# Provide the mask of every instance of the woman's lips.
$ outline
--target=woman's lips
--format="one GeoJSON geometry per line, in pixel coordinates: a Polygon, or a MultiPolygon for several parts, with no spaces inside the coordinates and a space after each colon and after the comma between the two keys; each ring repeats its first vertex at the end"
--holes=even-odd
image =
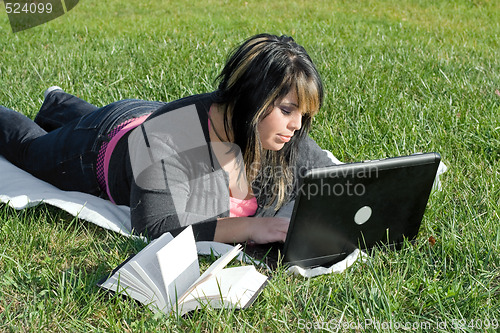
{"type": "Polygon", "coordinates": [[[278,139],[279,137],[281,141],[285,142],[285,143],[290,141],[292,136],[290,136],[278,134],[277,137],[278,135],[278,139]]]}

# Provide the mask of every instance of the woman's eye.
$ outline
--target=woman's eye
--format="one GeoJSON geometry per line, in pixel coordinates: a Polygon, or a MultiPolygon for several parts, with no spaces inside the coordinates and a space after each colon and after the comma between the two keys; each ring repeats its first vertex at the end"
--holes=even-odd
{"type": "Polygon", "coordinates": [[[280,110],[281,108],[282,113],[286,115],[291,114],[291,111],[286,108],[281,107],[280,110]]]}

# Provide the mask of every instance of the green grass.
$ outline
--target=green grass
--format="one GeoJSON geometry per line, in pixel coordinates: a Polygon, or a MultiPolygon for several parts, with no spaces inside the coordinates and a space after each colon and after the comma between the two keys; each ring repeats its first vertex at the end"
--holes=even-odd
{"type": "Polygon", "coordinates": [[[335,331],[400,331],[393,326],[406,324],[409,331],[497,331],[487,327],[487,321],[500,321],[500,155],[500,96],[494,92],[500,89],[500,3],[496,1],[272,1],[106,1],[84,0],[62,17],[32,29],[12,34],[4,9],[0,9],[0,103],[33,117],[42,103],[42,90],[55,84],[99,106],[125,97],[165,101],[212,90],[214,78],[222,67],[227,53],[246,37],[261,32],[289,34],[306,47],[323,77],[326,90],[324,110],[315,120],[312,136],[341,160],[352,161],[408,154],[420,151],[439,151],[450,170],[442,177],[443,191],[431,196],[417,241],[396,252],[376,252],[366,264],[356,265],[341,275],[323,276],[308,280],[287,275],[281,267],[253,306],[245,311],[202,310],[187,318],[159,316],[129,300],[110,295],[97,288],[95,283],[130,254],[139,251],[145,244],[102,229],[46,205],[18,212],[0,204],[0,331],[12,332],[69,331],[143,332],[196,330],[203,331],[264,331],[321,329],[335,331]],[[432,247],[427,239],[432,236],[437,240],[432,247]]]}

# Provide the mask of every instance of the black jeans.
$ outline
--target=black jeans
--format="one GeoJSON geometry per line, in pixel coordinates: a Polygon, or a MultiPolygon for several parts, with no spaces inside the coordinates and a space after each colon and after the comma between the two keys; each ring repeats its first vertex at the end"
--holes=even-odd
{"type": "Polygon", "coordinates": [[[98,152],[102,143],[108,140],[108,132],[122,121],[150,113],[165,103],[136,100],[122,100],[99,108],[65,92],[55,90],[48,95],[34,121],[19,113],[4,107],[0,105],[0,153],[13,164],[37,177],[64,190],[85,192],[99,196],[103,194],[96,177],[96,164],[98,152]]]}

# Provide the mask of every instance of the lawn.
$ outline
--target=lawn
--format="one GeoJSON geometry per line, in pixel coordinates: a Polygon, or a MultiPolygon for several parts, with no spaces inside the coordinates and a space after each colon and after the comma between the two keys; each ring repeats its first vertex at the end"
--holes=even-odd
{"type": "Polygon", "coordinates": [[[48,23],[13,34],[4,7],[0,6],[0,104],[34,117],[43,100],[43,90],[57,84],[67,91],[100,106],[125,97],[167,101],[215,89],[213,80],[222,67],[227,53],[246,37],[262,32],[291,35],[308,50],[323,78],[326,92],[323,110],[315,119],[311,136],[323,147],[345,162],[431,151],[438,151],[449,169],[442,177],[443,191],[431,195],[417,240],[398,251],[375,252],[365,264],[356,264],[342,274],[305,279],[287,275],[283,266],[274,271],[270,282],[251,308],[241,311],[203,309],[186,318],[157,315],[130,300],[108,294],[95,284],[128,256],[139,251],[146,244],[107,231],[46,205],[18,212],[0,203],[0,331],[11,332],[102,332],[219,331],[374,331],[459,332],[497,331],[500,326],[500,217],[500,1],[374,1],[178,1],[82,0],[70,12],[48,23]]]}

